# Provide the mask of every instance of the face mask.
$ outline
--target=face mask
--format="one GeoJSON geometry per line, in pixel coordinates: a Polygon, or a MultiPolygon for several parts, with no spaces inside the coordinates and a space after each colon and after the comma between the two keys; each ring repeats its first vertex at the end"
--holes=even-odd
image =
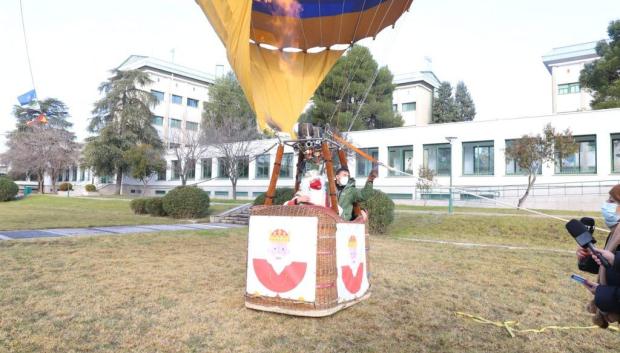
{"type": "Polygon", "coordinates": [[[620,215],[617,214],[617,209],[618,205],[614,203],[610,203],[606,202],[607,203],[604,203],[601,209],[602,211],[602,215],[605,220],[605,222],[608,227],[612,227],[616,225],[620,222],[620,215]]]}
{"type": "Polygon", "coordinates": [[[346,186],[348,184],[349,178],[350,177],[340,177],[338,180],[339,184],[342,186],[346,186]]]}

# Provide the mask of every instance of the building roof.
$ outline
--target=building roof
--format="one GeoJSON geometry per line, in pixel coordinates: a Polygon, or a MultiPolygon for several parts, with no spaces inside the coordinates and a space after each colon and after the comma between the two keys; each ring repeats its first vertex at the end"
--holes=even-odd
{"type": "Polygon", "coordinates": [[[145,68],[150,68],[167,73],[170,73],[210,85],[214,84],[215,80],[215,76],[205,72],[159,59],[147,56],[131,55],[120,65],[119,65],[117,69],[122,70],[129,70],[145,68]]]}
{"type": "Polygon", "coordinates": [[[555,48],[553,50],[542,57],[543,61],[550,73],[551,71],[551,67],[554,64],[579,60],[590,59],[594,59],[598,58],[596,51],[597,40],[593,42],[590,42],[555,48]]]}
{"type": "Polygon", "coordinates": [[[440,81],[435,74],[431,71],[420,71],[418,72],[414,72],[402,74],[394,75],[393,83],[398,86],[400,86],[422,82],[423,82],[434,88],[438,88],[440,85],[440,81]]]}

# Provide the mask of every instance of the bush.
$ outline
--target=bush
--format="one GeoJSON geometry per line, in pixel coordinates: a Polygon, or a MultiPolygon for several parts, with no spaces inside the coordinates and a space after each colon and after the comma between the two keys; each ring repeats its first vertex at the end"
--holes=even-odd
{"type": "Polygon", "coordinates": [[[17,194],[19,190],[18,186],[15,182],[8,178],[4,177],[0,177],[0,202],[9,201],[14,199],[17,194]]]}
{"type": "Polygon", "coordinates": [[[72,191],[73,189],[73,188],[72,184],[67,182],[62,182],[59,187],[59,191],[72,191]]]}
{"type": "Polygon", "coordinates": [[[198,218],[206,215],[208,211],[210,201],[209,198],[209,194],[203,190],[196,187],[186,186],[181,186],[175,188],[162,197],[163,209],[167,214],[175,218],[198,218]]]}
{"type": "MultiPolygon", "coordinates": [[[[293,198],[295,193],[294,189],[290,188],[277,188],[273,202],[274,205],[281,205],[293,198]]],[[[258,196],[254,201],[253,205],[263,205],[266,197],[266,192],[258,196]]]]}
{"type": "Polygon", "coordinates": [[[89,184],[85,185],[85,191],[90,192],[96,192],[97,190],[96,186],[92,184],[89,184]]]}
{"type": "Polygon", "coordinates": [[[146,212],[152,216],[162,217],[167,215],[163,208],[163,202],[161,197],[154,197],[152,198],[148,198],[147,197],[145,206],[146,212]]]}
{"type": "Polygon", "coordinates": [[[136,215],[137,214],[147,214],[146,204],[147,202],[147,198],[136,198],[138,199],[133,199],[130,203],[130,207],[136,215]]]}
{"type": "Polygon", "coordinates": [[[362,203],[361,207],[367,211],[369,215],[368,225],[370,233],[375,234],[384,234],[387,230],[388,226],[394,221],[394,210],[395,206],[393,201],[384,193],[378,190],[373,190],[371,197],[366,201],[362,203]]]}

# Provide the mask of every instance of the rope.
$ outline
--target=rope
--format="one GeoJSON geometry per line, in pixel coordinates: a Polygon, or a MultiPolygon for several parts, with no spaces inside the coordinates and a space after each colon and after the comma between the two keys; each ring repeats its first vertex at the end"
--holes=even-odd
{"type": "Polygon", "coordinates": [[[20,11],[22,26],[24,40],[25,46],[28,65],[31,79],[32,87],[36,90],[34,77],[30,58],[28,42],[26,32],[24,17],[23,13],[22,0],[20,0],[19,3],[20,7],[20,11]]]}
{"type": "MultiPolygon", "coordinates": [[[[497,327],[505,329],[512,338],[516,338],[516,334],[527,333],[543,333],[552,330],[560,330],[564,331],[569,330],[580,330],[599,329],[600,327],[595,325],[587,326],[566,326],[552,325],[534,329],[518,329],[519,322],[514,320],[504,321],[492,321],[482,317],[462,312],[454,312],[455,316],[472,320],[477,323],[496,326],[497,327]]],[[[616,332],[620,332],[620,328],[613,326],[609,326],[608,330],[616,332]]]]}

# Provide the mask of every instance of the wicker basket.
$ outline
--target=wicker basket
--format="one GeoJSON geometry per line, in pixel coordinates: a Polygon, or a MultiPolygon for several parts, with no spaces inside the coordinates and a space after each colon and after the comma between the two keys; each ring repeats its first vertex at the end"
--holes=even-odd
{"type": "MultiPolygon", "coordinates": [[[[370,293],[370,285],[368,281],[368,260],[369,240],[365,224],[345,222],[330,209],[317,206],[256,206],[252,208],[250,222],[250,234],[248,244],[248,258],[257,253],[251,247],[256,243],[251,237],[264,237],[264,231],[256,232],[257,228],[265,229],[265,222],[277,228],[276,223],[285,221],[291,227],[295,227],[294,223],[299,223],[315,220],[313,224],[317,224],[316,231],[308,227],[295,231],[297,238],[306,237],[305,241],[313,244],[307,249],[314,249],[314,237],[316,234],[316,278],[305,278],[301,280],[314,284],[312,300],[300,300],[293,298],[286,298],[286,293],[273,293],[268,294],[254,292],[250,293],[250,286],[251,278],[254,274],[253,259],[248,259],[248,281],[245,298],[246,307],[259,310],[275,312],[293,315],[318,317],[330,315],[369,297],[370,293]],[[339,254],[337,244],[337,231],[345,232],[354,229],[364,239],[364,243],[359,245],[364,251],[363,256],[357,257],[359,263],[357,275],[359,284],[356,288],[359,292],[352,294],[342,289],[345,282],[341,277],[345,270],[338,271],[338,255],[342,259],[350,253],[344,254],[341,245],[339,254]],[[262,222],[262,226],[257,225],[262,222]]],[[[355,238],[348,244],[352,260],[357,254],[355,238]]],[[[314,255],[306,253],[310,258],[311,263],[314,259],[314,255]]],[[[306,276],[314,276],[314,271],[310,271],[306,276]]],[[[308,267],[314,269],[314,264],[308,267]]]]}

